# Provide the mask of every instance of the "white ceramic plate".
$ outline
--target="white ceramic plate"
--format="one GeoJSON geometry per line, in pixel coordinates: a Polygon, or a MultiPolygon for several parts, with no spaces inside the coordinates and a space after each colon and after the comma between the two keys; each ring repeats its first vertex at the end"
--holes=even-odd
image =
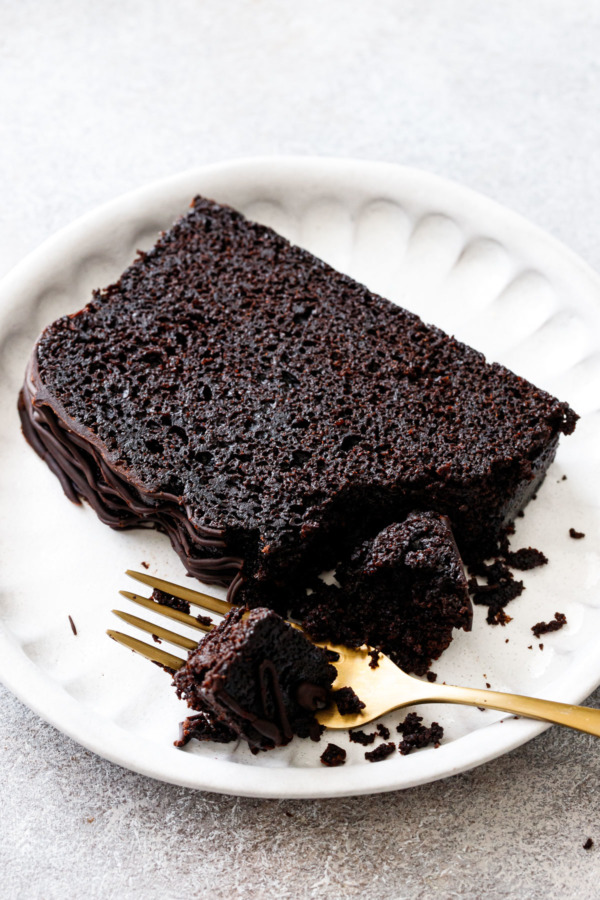
{"type": "MultiPolygon", "coordinates": [[[[477,194],[423,172],[385,164],[330,159],[274,158],[231,162],[192,171],[129,194],[80,219],[23,261],[2,284],[0,296],[1,389],[0,477],[2,564],[0,603],[0,678],[28,706],[86,747],[125,767],[169,782],[226,793],[264,797],[321,797],[359,794],[407,787],[460,772],[504,753],[543,731],[543,724],[457,707],[422,707],[422,714],[443,724],[447,736],[442,746],[372,764],[364,760],[364,749],[335,732],[329,737],[349,750],[346,766],[326,770],[318,761],[324,746],[297,739],[287,748],[253,757],[245,746],[192,744],[183,752],[172,747],[185,706],[176,699],[163,672],[105,638],[119,588],[131,587],[122,572],[147,561],[151,571],[173,580],[184,579],[183,569],[164,536],[143,531],[118,534],[100,523],[89,508],[72,506],[63,496],[58,481],[25,442],[19,431],[15,405],[27,357],[40,330],[57,316],[80,309],[93,288],[111,283],[132,259],[137,248],[148,248],[199,192],[229,204],[264,222],[374,289],[420,314],[572,404],[582,417],[574,436],[564,439],[546,482],[518,525],[513,547],[536,545],[550,557],[549,565],[525,575],[526,592],[509,606],[513,621],[505,628],[485,625],[485,609],[477,607],[472,634],[457,633],[451,647],[434,666],[441,680],[580,703],[600,682],[600,468],[597,461],[600,438],[600,279],[570,251],[516,215],[477,194]],[[541,651],[530,627],[558,610],[567,614],[568,627],[544,639],[541,651]],[[569,539],[569,526],[587,533],[583,541],[569,539]],[[67,616],[73,617],[79,633],[73,636],[67,616]]],[[[394,726],[405,713],[388,717],[394,726]]]]}

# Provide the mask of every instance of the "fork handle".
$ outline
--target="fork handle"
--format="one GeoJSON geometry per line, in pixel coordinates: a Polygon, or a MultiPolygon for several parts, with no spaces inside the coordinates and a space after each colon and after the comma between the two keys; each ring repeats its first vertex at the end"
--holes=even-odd
{"type": "Polygon", "coordinates": [[[431,702],[452,703],[494,709],[569,727],[578,731],[600,737],[600,709],[591,708],[513,694],[485,690],[444,685],[439,685],[419,702],[431,702]]]}

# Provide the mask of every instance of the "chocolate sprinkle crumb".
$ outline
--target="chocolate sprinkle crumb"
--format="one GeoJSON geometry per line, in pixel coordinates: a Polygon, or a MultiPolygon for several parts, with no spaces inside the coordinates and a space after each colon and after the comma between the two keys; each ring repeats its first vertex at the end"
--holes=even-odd
{"type": "Polygon", "coordinates": [[[553,620],[547,623],[545,622],[539,622],[531,628],[534,636],[538,638],[542,635],[560,630],[567,622],[566,616],[562,613],[556,612],[553,620]]]}
{"type": "Polygon", "coordinates": [[[396,744],[393,742],[389,742],[380,745],[373,750],[365,753],[365,758],[370,762],[382,761],[394,753],[396,749],[396,744]]]}
{"type": "Polygon", "coordinates": [[[350,715],[359,714],[365,707],[365,703],[361,701],[357,695],[351,687],[344,687],[333,692],[333,696],[339,712],[342,715],[350,715]]]}
{"type": "Polygon", "coordinates": [[[581,539],[585,537],[585,533],[577,531],[576,529],[570,527],[569,532],[570,537],[577,540],[581,539]]]}
{"type": "Polygon", "coordinates": [[[149,568],[150,567],[148,562],[144,561],[142,561],[141,564],[147,571],[149,568]]]}
{"type": "Polygon", "coordinates": [[[152,637],[155,642],[155,643],[160,644],[162,643],[161,639],[155,634],[152,634],[152,637]]]}
{"type": "Polygon", "coordinates": [[[583,845],[583,849],[586,850],[590,850],[594,846],[594,842],[592,838],[590,837],[589,836],[583,845]]]}
{"type": "Polygon", "coordinates": [[[336,767],[345,764],[346,760],[346,751],[333,743],[329,743],[320,758],[322,764],[329,767],[336,767]]]}
{"type": "Polygon", "coordinates": [[[68,616],[69,621],[71,628],[71,629],[74,635],[77,636],[77,630],[73,620],[71,616],[69,614],[68,616]]]}
{"type": "Polygon", "coordinates": [[[366,746],[375,742],[376,732],[368,733],[361,730],[355,730],[353,731],[349,731],[349,738],[351,742],[357,743],[366,746]]]}

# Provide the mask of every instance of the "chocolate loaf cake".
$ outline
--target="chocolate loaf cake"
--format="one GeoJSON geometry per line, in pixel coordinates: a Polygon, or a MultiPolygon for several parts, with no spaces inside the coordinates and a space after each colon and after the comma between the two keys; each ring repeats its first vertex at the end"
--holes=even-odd
{"type": "Polygon", "coordinates": [[[347,562],[336,568],[337,584],[316,583],[313,593],[301,600],[293,611],[313,638],[351,646],[370,645],[381,649],[401,667],[421,675],[426,673],[433,659],[437,659],[451,641],[453,628],[471,629],[472,609],[465,572],[447,517],[430,512],[413,512],[402,522],[388,526],[375,537],[356,548],[347,562]]]}
{"type": "Polygon", "coordinates": [[[293,598],[303,598],[305,579],[345,558],[352,548],[417,509],[447,516],[464,559],[480,560],[492,553],[505,528],[537,489],[555,453],[559,435],[572,433],[577,415],[563,403],[407,311],[374,294],[305,251],[227,207],[197,197],[188,213],[127,269],[118,282],[97,293],[80,313],[58,319],[43,332],[34,349],[19,402],[25,436],[58,476],[70,499],[86,498],[103,521],[116,528],[150,526],[166,532],[190,573],[208,583],[229,584],[229,600],[272,607],[285,613],[293,598]]]}
{"type": "Polygon", "coordinates": [[[326,707],[330,701],[332,684],[337,670],[330,664],[327,652],[316,646],[271,610],[260,608],[247,612],[240,608],[232,611],[190,654],[186,663],[173,677],[178,696],[186,699],[190,708],[201,711],[199,717],[186,720],[180,745],[190,738],[227,740],[227,736],[244,738],[253,750],[266,750],[289,743],[294,734],[319,740],[321,729],[314,716],[315,711],[326,707]]]}

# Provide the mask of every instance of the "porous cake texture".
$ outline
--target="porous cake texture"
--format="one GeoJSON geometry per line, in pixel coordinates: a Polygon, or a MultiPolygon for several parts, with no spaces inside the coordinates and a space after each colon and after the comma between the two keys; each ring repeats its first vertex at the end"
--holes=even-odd
{"type": "Polygon", "coordinates": [[[233,611],[192,650],[185,665],[175,674],[174,681],[178,696],[186,699],[190,708],[200,711],[200,717],[186,720],[181,743],[192,737],[215,739],[211,730],[224,736],[220,740],[242,737],[255,750],[266,750],[289,743],[294,734],[319,740],[321,729],[314,716],[315,711],[328,705],[336,670],[329,662],[327,652],[311,643],[304,634],[285,622],[272,610],[260,608],[247,612],[240,608],[233,611]]]}
{"type": "Polygon", "coordinates": [[[438,658],[451,641],[453,628],[471,629],[472,610],[464,568],[447,517],[430,512],[412,512],[401,522],[388,526],[372,539],[358,546],[347,561],[336,568],[337,584],[315,583],[314,591],[298,602],[293,612],[304,622],[304,627],[317,640],[327,639],[340,644],[359,646],[365,643],[382,649],[402,668],[425,675],[432,660],[438,658]]]}
{"type": "Polygon", "coordinates": [[[25,436],[58,476],[70,499],[86,498],[103,521],[116,528],[147,526],[165,531],[190,573],[208,583],[229,584],[229,600],[285,611],[295,597],[301,599],[307,578],[347,558],[354,548],[413,511],[432,511],[447,518],[464,559],[480,560],[494,552],[502,532],[537,489],[555,453],[559,436],[573,431],[577,415],[563,403],[407,311],[387,301],[265,227],[249,221],[230,208],[197,197],[188,214],[163,235],[151,251],[141,254],[116,283],[98,292],[79,313],[59,319],[44,331],[34,350],[19,403],[25,436]]]}

